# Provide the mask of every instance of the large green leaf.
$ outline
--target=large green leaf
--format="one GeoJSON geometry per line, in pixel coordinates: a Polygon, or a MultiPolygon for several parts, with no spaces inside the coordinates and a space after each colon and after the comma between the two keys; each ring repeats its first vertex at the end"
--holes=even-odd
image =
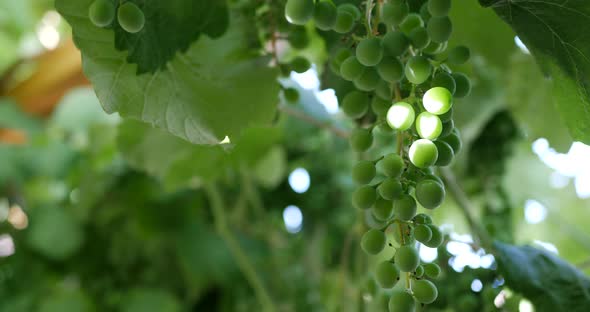
{"type": "Polygon", "coordinates": [[[498,266],[505,279],[508,286],[521,293],[535,305],[536,311],[565,312],[586,311],[590,305],[590,279],[574,267],[558,257],[546,251],[527,246],[518,247],[498,242],[494,242],[494,254],[498,262],[498,266]]]}
{"type": "Polygon", "coordinates": [[[230,28],[223,36],[215,40],[203,36],[190,46],[186,53],[177,55],[167,64],[166,69],[150,74],[136,75],[137,66],[126,62],[126,53],[115,50],[115,38],[112,30],[95,27],[85,15],[92,0],[56,0],[56,7],[71,25],[75,42],[82,52],[84,72],[91,81],[103,107],[109,113],[118,112],[124,117],[140,119],[196,144],[216,144],[227,135],[231,138],[238,136],[242,129],[250,125],[270,122],[274,116],[279,90],[276,70],[268,67],[268,58],[259,56],[256,52],[259,47],[251,47],[254,23],[239,15],[232,16],[230,28]]]}
{"type": "Polygon", "coordinates": [[[544,71],[553,78],[555,103],[566,123],[573,138],[590,144],[590,35],[590,5],[589,1],[535,0],[479,0],[482,5],[492,7],[498,15],[512,27],[534,56],[544,71]]]}

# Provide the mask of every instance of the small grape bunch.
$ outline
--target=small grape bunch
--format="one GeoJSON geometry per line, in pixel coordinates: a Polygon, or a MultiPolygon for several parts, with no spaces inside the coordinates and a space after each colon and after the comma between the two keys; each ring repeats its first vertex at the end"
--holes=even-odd
{"type": "Polygon", "coordinates": [[[129,1],[122,4],[117,8],[115,4],[112,0],[96,0],[90,5],[88,15],[90,20],[96,27],[107,27],[111,25],[115,19],[115,15],[119,24],[126,32],[133,33],[137,33],[141,31],[145,24],[145,16],[142,10],[134,3],[129,1]]]}
{"type": "Polygon", "coordinates": [[[392,258],[378,264],[374,270],[374,280],[384,289],[393,288],[400,280],[404,280],[404,288],[393,290],[389,300],[389,311],[394,312],[416,311],[416,304],[430,304],[436,300],[439,292],[432,281],[442,272],[436,263],[421,263],[418,250],[419,243],[434,249],[443,243],[444,235],[426,212],[442,206],[446,195],[444,183],[436,174],[434,168],[450,165],[462,146],[459,130],[455,128],[453,117],[455,99],[466,97],[470,93],[471,82],[465,74],[453,71],[450,66],[463,65],[470,57],[470,50],[462,45],[447,49],[453,26],[448,16],[451,6],[450,0],[428,0],[418,11],[412,11],[407,0],[367,1],[365,13],[349,3],[335,7],[331,1],[288,0],[285,9],[286,18],[292,24],[303,25],[312,20],[319,30],[331,30],[342,34],[342,47],[332,52],[328,66],[341,79],[350,82],[352,87],[344,94],[340,94],[340,110],[357,124],[350,136],[350,146],[361,158],[352,169],[352,179],[358,186],[352,195],[352,206],[364,211],[366,222],[370,228],[361,238],[361,249],[369,255],[377,255],[390,246],[395,249],[392,258]],[[376,146],[375,132],[395,134],[395,145],[391,140],[384,146],[376,146]],[[388,236],[395,240],[388,243],[388,236]]]}

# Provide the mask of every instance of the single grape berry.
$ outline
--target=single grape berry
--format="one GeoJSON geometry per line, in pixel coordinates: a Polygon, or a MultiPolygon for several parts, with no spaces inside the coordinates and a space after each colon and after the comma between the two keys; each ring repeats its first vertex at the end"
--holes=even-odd
{"type": "Polygon", "coordinates": [[[404,221],[410,221],[415,216],[417,209],[416,201],[411,195],[406,194],[401,196],[401,198],[397,199],[393,202],[393,207],[394,213],[397,219],[404,221]]]}
{"type": "Polygon", "coordinates": [[[340,69],[340,73],[344,79],[349,80],[347,81],[352,81],[356,79],[362,75],[366,68],[366,67],[361,64],[355,56],[351,56],[342,62],[340,69]]]}
{"type": "Polygon", "coordinates": [[[426,276],[428,276],[430,278],[436,278],[440,275],[441,271],[441,268],[435,263],[429,263],[424,265],[424,269],[426,276]]]}
{"type": "Polygon", "coordinates": [[[442,131],[442,123],[439,118],[439,117],[435,115],[428,112],[420,113],[416,119],[416,130],[421,138],[432,140],[438,138],[442,131]]]}
{"type": "Polygon", "coordinates": [[[413,47],[417,49],[422,49],[426,47],[430,43],[430,39],[428,36],[427,30],[423,27],[418,27],[414,29],[408,34],[409,38],[413,47]]]}
{"type": "Polygon", "coordinates": [[[414,299],[409,293],[404,290],[394,290],[391,295],[388,306],[390,312],[416,312],[416,304],[414,299]]]}
{"type": "Polygon", "coordinates": [[[432,71],[432,67],[429,61],[425,57],[419,56],[415,56],[410,58],[407,63],[405,69],[405,75],[408,80],[409,81],[414,84],[420,84],[426,81],[429,77],[432,71]]]}
{"type": "Polygon", "coordinates": [[[416,28],[420,27],[424,27],[424,22],[419,14],[413,13],[409,13],[406,17],[401,23],[399,27],[405,34],[409,34],[410,32],[416,28]]]}
{"type": "Polygon", "coordinates": [[[434,55],[439,54],[445,51],[447,46],[447,42],[441,43],[435,42],[431,40],[428,46],[421,51],[427,54],[431,54],[434,55]]]}
{"type": "Polygon", "coordinates": [[[447,16],[448,15],[451,8],[451,0],[429,0],[428,3],[428,11],[431,15],[432,16],[436,17],[440,17],[447,16]]]}
{"type": "Polygon", "coordinates": [[[458,154],[462,147],[462,142],[460,138],[460,134],[456,128],[455,127],[449,135],[442,138],[440,139],[450,145],[450,146],[453,150],[455,156],[458,154]]]}
{"type": "Polygon", "coordinates": [[[415,272],[415,276],[418,277],[422,277],[424,273],[424,269],[422,265],[420,265],[416,268],[415,272]]]}
{"type": "Polygon", "coordinates": [[[359,184],[367,184],[372,181],[376,174],[376,169],[374,163],[370,161],[364,160],[360,160],[353,168],[352,173],[352,177],[355,182],[359,184]]]}
{"type": "Polygon", "coordinates": [[[452,74],[452,76],[456,83],[456,90],[454,96],[458,98],[462,98],[468,96],[471,90],[471,84],[470,80],[465,74],[456,72],[452,74]]]}
{"type": "Polygon", "coordinates": [[[306,30],[304,27],[296,26],[298,27],[295,27],[288,33],[287,40],[291,46],[295,49],[300,50],[306,48],[309,44],[310,40],[306,30]]]}
{"type": "Polygon", "coordinates": [[[315,6],[314,4],[314,0],[287,0],[285,7],[285,16],[288,21],[293,24],[299,25],[303,25],[307,23],[307,21],[311,19],[313,15],[315,6]]]}
{"type": "Polygon", "coordinates": [[[385,246],[386,238],[385,233],[379,230],[375,229],[370,229],[362,236],[361,241],[361,247],[367,254],[371,255],[375,255],[381,252],[385,246]]]}
{"type": "Polygon", "coordinates": [[[445,191],[443,186],[437,181],[425,179],[418,182],[416,188],[415,195],[417,200],[424,208],[428,209],[432,209],[436,208],[441,205],[444,200],[445,196],[445,191]]]}
{"type": "Polygon", "coordinates": [[[423,213],[422,213],[415,215],[414,219],[413,219],[416,224],[432,224],[432,220],[431,217],[423,213]]]}
{"type": "Polygon", "coordinates": [[[299,99],[299,92],[294,88],[287,88],[283,90],[283,94],[285,98],[286,101],[290,103],[294,103],[298,101],[299,99]]]}
{"type": "Polygon", "coordinates": [[[290,65],[291,69],[297,73],[303,73],[310,69],[311,65],[309,61],[305,58],[300,56],[293,58],[293,59],[290,63],[290,65]]]}
{"type": "Polygon", "coordinates": [[[370,38],[366,38],[360,41],[356,48],[356,54],[358,61],[362,64],[366,66],[374,66],[378,64],[381,60],[383,56],[383,50],[380,39],[376,37],[372,37],[370,38]]]}
{"type": "Polygon", "coordinates": [[[430,240],[432,236],[432,232],[429,227],[423,224],[420,224],[416,226],[415,225],[414,234],[415,239],[422,243],[430,240]]]}
{"type": "Polygon", "coordinates": [[[366,129],[359,128],[354,130],[351,134],[350,141],[351,148],[356,152],[364,152],[370,148],[373,142],[373,137],[370,130],[366,129]]]}
{"type": "Polygon", "coordinates": [[[409,46],[410,42],[404,33],[397,31],[388,31],[386,35],[383,37],[382,42],[384,52],[393,57],[398,57],[405,53],[409,46]]]}
{"type": "Polygon", "coordinates": [[[345,96],[342,102],[342,107],[341,107],[343,111],[348,117],[353,118],[359,118],[363,116],[368,110],[370,104],[370,100],[367,94],[359,91],[352,91],[345,96]]]}
{"type": "Polygon", "coordinates": [[[447,58],[448,62],[455,65],[459,65],[463,64],[469,60],[470,56],[470,49],[464,46],[458,46],[450,50],[447,58]]]}
{"type": "Polygon", "coordinates": [[[394,257],[395,263],[399,270],[403,272],[413,272],[418,267],[419,263],[419,258],[417,250],[412,246],[408,245],[404,245],[397,249],[394,257]]]}
{"type": "Polygon", "coordinates": [[[429,23],[428,22],[432,16],[428,10],[428,2],[425,2],[421,7],[419,13],[425,23],[429,23]]]}
{"type": "MultiPolygon", "coordinates": [[[[375,90],[376,96],[384,100],[387,100],[388,104],[387,108],[391,107],[392,104],[391,101],[393,94],[391,88],[391,84],[384,80],[381,80],[377,86],[375,90]]],[[[385,117],[387,112],[386,110],[383,115],[383,116],[380,115],[379,117],[385,117]]]]}
{"type": "MultiPolygon", "coordinates": [[[[453,150],[449,144],[443,141],[438,140],[433,143],[437,146],[438,156],[436,163],[434,164],[441,167],[450,165],[454,157],[454,153],[453,150]]],[[[444,125],[443,128],[444,130],[444,125]]]]}
{"type": "Polygon", "coordinates": [[[395,178],[399,178],[403,172],[405,166],[404,165],[403,160],[399,155],[394,153],[391,153],[384,156],[378,163],[379,169],[385,176],[395,178]]]}
{"type": "Polygon", "coordinates": [[[105,27],[110,25],[113,21],[115,17],[116,10],[115,6],[113,2],[109,0],[96,0],[90,5],[89,10],[89,18],[93,24],[99,27],[105,27]]]}
{"type": "Polygon", "coordinates": [[[384,57],[381,62],[377,66],[377,71],[380,77],[384,80],[391,83],[396,82],[402,79],[404,72],[403,64],[398,58],[392,57],[384,57]]]}
{"type": "Polygon", "coordinates": [[[340,69],[341,65],[347,58],[351,56],[351,54],[350,50],[345,48],[340,48],[334,55],[330,61],[330,67],[332,71],[338,75],[340,75],[340,69]]]}
{"type": "Polygon", "coordinates": [[[371,91],[375,90],[381,79],[377,71],[374,67],[367,67],[364,71],[358,78],[353,81],[356,88],[362,91],[371,91]]]}
{"type": "Polygon", "coordinates": [[[378,293],[379,287],[379,286],[375,280],[375,279],[369,277],[368,276],[363,285],[363,289],[367,292],[372,295],[376,295],[378,293]]]}
{"type": "Polygon", "coordinates": [[[400,24],[407,16],[409,11],[409,7],[406,1],[397,1],[395,2],[389,2],[385,3],[382,7],[381,14],[381,20],[389,26],[396,26],[400,24]]]}
{"type": "Polygon", "coordinates": [[[435,285],[431,282],[427,280],[417,280],[412,283],[412,289],[414,296],[418,302],[425,304],[429,304],[435,301],[438,296],[438,291],[435,285]]]}
{"type": "Polygon", "coordinates": [[[437,115],[441,115],[447,112],[452,106],[452,95],[450,91],[445,88],[441,87],[435,87],[430,89],[424,94],[423,99],[423,105],[426,110],[431,113],[437,115]]]}
{"type": "Polygon", "coordinates": [[[345,3],[338,6],[338,9],[349,13],[353,15],[355,21],[359,20],[361,18],[362,14],[358,8],[353,4],[349,3],[345,3]]]}
{"type": "MultiPolygon", "coordinates": [[[[445,122],[444,120],[442,126],[443,126],[442,131],[440,137],[445,137],[449,135],[452,131],[454,128],[454,122],[452,119],[445,122]]],[[[442,117],[441,120],[442,122],[442,117]]]]}
{"type": "Polygon", "coordinates": [[[451,109],[445,113],[441,115],[439,115],[439,117],[443,123],[447,122],[452,120],[453,116],[453,107],[451,107],[451,109]]]}
{"type": "Polygon", "coordinates": [[[381,116],[385,117],[389,108],[390,108],[392,104],[390,100],[386,100],[378,96],[374,96],[371,102],[371,109],[377,116],[381,116]]]}
{"type": "Polygon", "coordinates": [[[403,102],[398,102],[391,106],[387,113],[386,119],[388,124],[391,128],[396,129],[403,131],[409,129],[412,125],[414,121],[415,117],[415,113],[413,108],[410,104],[403,102]]]}
{"type": "MultiPolygon", "coordinates": [[[[380,196],[386,199],[391,200],[395,200],[401,198],[403,194],[403,190],[401,182],[396,178],[388,178],[382,181],[377,190],[380,196]]],[[[392,207],[393,210],[393,204],[392,207]]]]}
{"type": "Polygon", "coordinates": [[[326,1],[320,1],[316,3],[313,14],[313,18],[315,23],[315,25],[318,29],[326,31],[332,29],[336,23],[337,19],[337,11],[336,7],[332,2],[326,1]]]}
{"type": "Polygon", "coordinates": [[[456,89],[456,84],[452,76],[448,73],[444,71],[439,71],[438,73],[434,75],[431,81],[431,86],[432,88],[437,87],[441,87],[447,89],[452,95],[455,91],[456,89]]]}
{"type": "Polygon", "coordinates": [[[429,21],[427,27],[428,34],[432,41],[436,42],[441,43],[448,41],[451,35],[453,29],[451,20],[446,16],[442,17],[432,17],[429,21]]]}
{"type": "Polygon", "coordinates": [[[399,279],[400,272],[398,268],[394,264],[389,261],[383,261],[377,265],[375,272],[375,278],[377,282],[381,287],[386,289],[393,288],[399,279]]]}
{"type": "Polygon", "coordinates": [[[371,207],[372,211],[374,217],[378,220],[382,221],[386,221],[390,219],[393,215],[393,202],[390,200],[385,199],[381,197],[378,197],[375,202],[372,208],[371,207]]]}
{"type": "Polygon", "coordinates": [[[359,209],[365,210],[370,208],[375,203],[376,199],[376,192],[374,188],[370,186],[366,185],[358,188],[353,192],[352,198],[352,202],[355,207],[359,209]]]}
{"type": "Polygon", "coordinates": [[[430,224],[426,225],[431,229],[432,235],[432,236],[430,240],[426,242],[423,242],[424,245],[431,248],[436,248],[440,246],[443,242],[444,237],[443,237],[442,233],[439,228],[434,225],[430,224]]]}
{"type": "Polygon", "coordinates": [[[426,168],[432,166],[436,161],[438,157],[438,152],[433,142],[429,140],[425,139],[419,139],[412,143],[409,150],[409,159],[416,167],[421,168],[426,168]]]}
{"type": "Polygon", "coordinates": [[[345,10],[338,8],[337,13],[336,21],[333,27],[333,30],[338,33],[343,34],[350,32],[354,27],[355,23],[355,19],[352,13],[349,12],[345,10]]]}
{"type": "Polygon", "coordinates": [[[130,2],[127,2],[119,6],[117,13],[117,18],[120,25],[126,32],[132,33],[136,33],[142,30],[144,26],[145,22],[145,18],[144,14],[140,8],[134,3],[130,2]]]}

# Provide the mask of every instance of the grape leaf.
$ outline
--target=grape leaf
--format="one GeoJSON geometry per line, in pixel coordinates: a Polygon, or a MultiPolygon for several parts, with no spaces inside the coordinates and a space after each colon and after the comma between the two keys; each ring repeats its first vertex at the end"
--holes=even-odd
{"type": "Polygon", "coordinates": [[[537,0],[479,0],[482,5],[492,7],[499,16],[512,27],[534,56],[545,73],[552,77],[554,85],[554,99],[558,109],[565,121],[573,138],[590,144],[590,6],[587,1],[537,0]]]}
{"type": "Polygon", "coordinates": [[[259,47],[253,47],[251,38],[256,36],[254,26],[244,15],[232,15],[230,29],[221,37],[215,40],[203,36],[190,46],[186,53],[176,55],[166,66],[165,70],[136,75],[137,66],[126,62],[126,53],[117,51],[114,46],[114,35],[112,30],[95,27],[85,15],[92,0],[56,0],[56,7],[71,25],[75,42],[82,52],[84,72],[91,82],[103,107],[108,113],[119,112],[122,117],[141,119],[195,144],[216,144],[226,136],[233,138],[249,125],[271,122],[278,100],[279,87],[276,80],[278,71],[268,66],[268,58],[259,56],[256,52],[259,47]]]}
{"type": "Polygon", "coordinates": [[[530,246],[524,246],[518,247],[498,242],[494,242],[494,253],[500,271],[503,275],[508,286],[516,291],[521,293],[533,303],[537,311],[565,312],[586,311],[590,303],[590,280],[584,274],[568,263],[547,251],[536,249],[530,246]]]}

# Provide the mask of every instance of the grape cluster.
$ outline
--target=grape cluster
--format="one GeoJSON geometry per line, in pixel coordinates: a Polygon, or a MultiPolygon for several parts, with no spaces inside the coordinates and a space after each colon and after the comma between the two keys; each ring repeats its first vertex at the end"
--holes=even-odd
{"type": "Polygon", "coordinates": [[[145,17],[143,12],[134,2],[125,2],[117,8],[115,4],[112,0],[95,0],[89,8],[89,18],[94,25],[98,27],[106,27],[112,24],[116,15],[118,23],[126,32],[133,33],[137,33],[143,29],[145,22],[145,17]]]}
{"type": "Polygon", "coordinates": [[[448,65],[461,65],[468,61],[470,54],[469,48],[459,46],[446,50],[452,31],[452,22],[448,16],[451,6],[450,0],[430,0],[414,13],[406,0],[367,1],[365,13],[349,3],[336,7],[331,1],[287,0],[285,15],[290,23],[302,25],[312,20],[319,30],[332,30],[343,35],[344,47],[334,53],[329,63],[331,70],[344,80],[352,82],[354,89],[341,98],[340,109],[349,117],[355,120],[358,127],[351,133],[350,144],[355,152],[364,153],[374,145],[373,135],[374,129],[397,134],[396,144],[392,144],[390,152],[374,160],[361,160],[352,168],[352,179],[359,185],[352,195],[352,203],[356,208],[364,210],[371,228],[361,237],[361,248],[369,255],[379,254],[388,246],[386,233],[392,233],[397,243],[393,258],[378,264],[375,270],[375,279],[382,288],[393,288],[401,278],[405,279],[405,288],[393,290],[389,303],[389,311],[415,311],[417,304],[429,304],[436,300],[439,291],[430,280],[440,275],[440,267],[433,263],[421,263],[417,248],[417,241],[434,249],[443,243],[443,235],[427,214],[418,212],[418,206],[431,210],[440,207],[445,197],[445,185],[432,168],[449,165],[462,146],[459,131],[453,126],[453,99],[467,96],[471,88],[470,79],[464,74],[452,71],[448,65]]]}

